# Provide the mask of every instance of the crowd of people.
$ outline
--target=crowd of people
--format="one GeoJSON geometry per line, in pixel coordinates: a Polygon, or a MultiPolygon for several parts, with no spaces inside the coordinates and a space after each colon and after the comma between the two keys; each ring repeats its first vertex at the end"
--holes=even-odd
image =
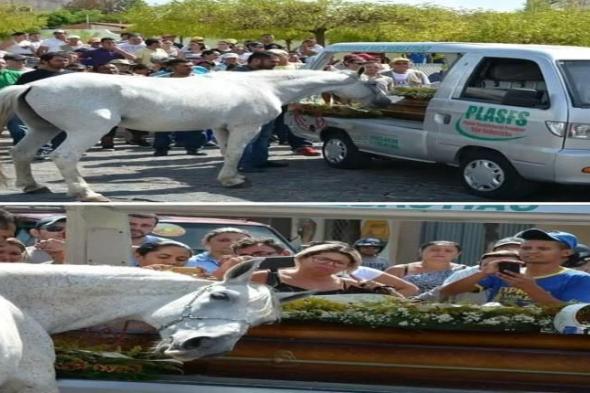
{"type": "MultiPolygon", "coordinates": [[[[412,301],[525,306],[533,304],[549,306],[575,302],[590,302],[590,248],[578,243],[576,236],[566,232],[528,229],[494,243],[472,267],[456,262],[463,248],[456,242],[445,240],[430,241],[420,246],[417,261],[393,265],[388,258],[380,254],[386,246],[385,241],[375,238],[362,238],[352,245],[339,241],[323,241],[306,244],[297,253],[269,238],[255,238],[248,231],[231,227],[221,227],[208,232],[201,240],[204,251],[195,255],[190,245],[151,234],[159,221],[156,214],[130,214],[129,219],[132,249],[129,258],[131,265],[141,268],[178,271],[213,280],[222,280],[227,270],[252,257],[284,257],[290,263],[280,266],[264,266],[251,277],[254,282],[268,285],[282,292],[314,291],[320,294],[379,294],[412,301]]],[[[68,263],[66,252],[66,216],[51,216],[40,219],[28,230],[35,243],[27,247],[16,238],[17,222],[12,214],[0,210],[0,261],[54,264],[68,263]]]]}
{"type": "MultiPolygon", "coordinates": [[[[208,48],[203,37],[192,37],[186,45],[179,43],[174,35],[147,38],[135,33],[122,33],[119,41],[109,37],[93,37],[84,42],[77,35],[70,35],[65,30],[54,30],[52,38],[41,40],[39,33],[15,32],[8,41],[0,44],[0,89],[15,84],[23,84],[72,72],[90,72],[99,74],[122,75],[141,77],[166,77],[179,78],[194,77],[211,72],[226,71],[251,71],[277,69],[294,70],[303,66],[305,60],[318,54],[323,49],[313,38],[305,39],[297,51],[288,51],[275,42],[273,34],[263,34],[258,41],[250,40],[240,43],[234,39],[219,40],[215,47],[208,48]]],[[[316,156],[320,154],[308,140],[294,136],[281,117],[264,126],[261,133],[246,149],[239,168],[245,172],[260,172],[270,167],[284,167],[286,163],[268,160],[268,146],[271,141],[290,146],[294,153],[309,156],[316,156]]],[[[156,132],[152,143],[146,139],[149,134],[145,131],[127,130],[127,143],[153,148],[155,156],[166,156],[174,140],[175,146],[184,147],[188,155],[207,155],[200,149],[217,147],[211,130],[188,130],[181,132],[156,132]]],[[[26,135],[27,126],[15,116],[6,125],[15,145],[26,135]]],[[[65,135],[60,134],[38,152],[37,159],[43,159],[65,139],[65,135]]],[[[115,136],[119,128],[115,127],[100,140],[102,149],[108,151],[115,149],[115,136]]]]}
{"type": "MultiPolygon", "coordinates": [[[[92,37],[83,42],[79,36],[70,34],[64,30],[55,30],[50,38],[42,40],[39,33],[14,32],[10,39],[0,44],[0,89],[15,84],[19,85],[72,72],[88,72],[103,74],[163,78],[186,78],[221,71],[296,70],[319,55],[323,50],[314,37],[309,37],[295,50],[288,50],[277,43],[273,34],[264,34],[257,40],[238,41],[234,39],[219,39],[214,47],[208,47],[204,37],[192,37],[186,44],[180,43],[175,35],[165,35],[147,38],[132,32],[121,33],[119,40],[109,37],[92,37]]],[[[397,86],[423,86],[431,84],[427,75],[411,67],[411,60],[420,54],[410,54],[390,60],[382,54],[354,53],[332,61],[326,70],[338,70],[361,71],[363,80],[375,81],[378,87],[387,92],[397,86]]],[[[290,146],[294,153],[309,156],[319,156],[319,152],[310,141],[293,134],[284,121],[285,107],[283,113],[277,118],[262,127],[261,131],[246,148],[239,166],[241,172],[262,172],[269,168],[288,166],[285,162],[269,160],[269,146],[271,142],[290,146]]],[[[127,134],[127,143],[152,148],[154,156],[166,156],[173,145],[184,148],[188,155],[206,155],[203,148],[216,148],[216,142],[211,130],[188,130],[180,132],[156,132],[152,141],[148,141],[148,132],[128,129],[127,134]]],[[[6,125],[15,145],[23,138],[27,131],[26,125],[16,115],[6,125]]],[[[66,136],[63,132],[38,152],[36,159],[42,160],[62,143],[66,136]]],[[[115,136],[120,127],[115,127],[100,140],[101,148],[106,151],[115,150],[115,136]]]]}

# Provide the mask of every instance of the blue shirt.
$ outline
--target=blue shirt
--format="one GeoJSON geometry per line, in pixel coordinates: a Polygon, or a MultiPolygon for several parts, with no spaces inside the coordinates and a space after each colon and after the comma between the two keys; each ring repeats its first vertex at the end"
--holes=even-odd
{"type": "Polygon", "coordinates": [[[202,269],[206,272],[210,274],[220,268],[220,264],[217,260],[212,257],[210,253],[206,251],[190,258],[185,266],[188,267],[197,267],[202,269]]]}
{"type": "MultiPolygon", "coordinates": [[[[590,274],[584,272],[563,268],[558,272],[547,276],[536,277],[535,280],[538,285],[557,299],[566,302],[573,301],[590,303],[590,274]]],[[[495,276],[489,276],[479,282],[479,285],[489,290],[489,294],[488,301],[495,301],[507,305],[513,305],[522,306],[529,305],[534,303],[527,293],[520,289],[508,286],[506,282],[495,276]]]]}

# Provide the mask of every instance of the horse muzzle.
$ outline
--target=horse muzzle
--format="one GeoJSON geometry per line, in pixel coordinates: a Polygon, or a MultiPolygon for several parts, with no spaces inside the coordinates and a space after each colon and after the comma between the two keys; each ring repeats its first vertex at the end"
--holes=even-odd
{"type": "Polygon", "coordinates": [[[213,337],[200,335],[187,338],[183,340],[178,340],[171,343],[163,352],[166,355],[182,361],[187,361],[200,358],[219,356],[231,351],[241,336],[242,335],[228,335],[213,337]]]}

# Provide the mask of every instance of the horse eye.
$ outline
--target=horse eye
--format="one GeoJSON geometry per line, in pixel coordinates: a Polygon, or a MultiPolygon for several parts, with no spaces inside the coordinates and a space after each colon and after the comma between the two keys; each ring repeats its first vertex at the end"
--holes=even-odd
{"type": "Polygon", "coordinates": [[[228,294],[224,292],[214,292],[210,294],[211,299],[216,300],[221,300],[226,301],[230,300],[230,298],[228,294]]]}

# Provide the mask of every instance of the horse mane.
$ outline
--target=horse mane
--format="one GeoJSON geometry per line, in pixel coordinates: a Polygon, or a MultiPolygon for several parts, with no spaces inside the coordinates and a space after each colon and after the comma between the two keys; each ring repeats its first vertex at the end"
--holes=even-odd
{"type": "MultiPolygon", "coordinates": [[[[123,288],[132,282],[161,282],[162,285],[156,288],[163,293],[167,293],[170,289],[180,285],[197,284],[207,280],[202,280],[176,273],[157,271],[135,267],[129,267],[90,265],[61,265],[14,263],[0,264],[0,292],[9,290],[8,283],[23,283],[29,280],[45,282],[42,287],[30,287],[25,290],[41,293],[45,288],[62,289],[91,286],[98,291],[106,291],[110,288],[123,288]]],[[[139,293],[155,293],[153,284],[149,289],[140,287],[138,289],[139,293]]]]}

